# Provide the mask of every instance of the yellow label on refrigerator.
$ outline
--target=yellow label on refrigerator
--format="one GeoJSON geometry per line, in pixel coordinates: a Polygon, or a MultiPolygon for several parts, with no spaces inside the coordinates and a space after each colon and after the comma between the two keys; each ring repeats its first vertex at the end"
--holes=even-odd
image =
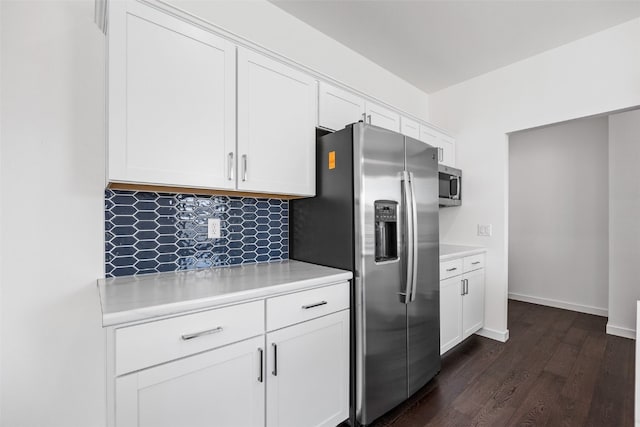
{"type": "Polygon", "coordinates": [[[335,169],[336,165],[336,160],[335,151],[330,151],[328,155],[328,167],[330,170],[335,169]]]}

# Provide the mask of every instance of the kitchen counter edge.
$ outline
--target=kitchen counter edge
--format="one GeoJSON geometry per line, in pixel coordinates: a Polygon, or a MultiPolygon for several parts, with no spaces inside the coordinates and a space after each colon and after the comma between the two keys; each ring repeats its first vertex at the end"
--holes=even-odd
{"type": "Polygon", "coordinates": [[[479,254],[486,253],[487,249],[484,247],[472,246],[460,245],[456,245],[440,244],[440,261],[445,261],[464,257],[479,254]]]}
{"type": "MultiPolygon", "coordinates": [[[[298,261],[281,261],[276,264],[294,264],[301,267],[308,267],[318,272],[311,273],[305,277],[288,280],[285,275],[275,283],[244,290],[234,291],[191,299],[186,299],[160,304],[152,304],[124,310],[105,313],[106,287],[111,286],[120,279],[131,279],[131,277],[98,279],[97,284],[99,289],[103,327],[124,326],[144,321],[157,320],[170,316],[186,314],[191,312],[200,311],[269,298],[285,294],[341,283],[352,279],[352,272],[298,261]]],[[[203,273],[201,269],[168,273],[157,273],[152,276],[163,277],[168,283],[174,277],[176,282],[185,279],[183,275],[203,273]]],[[[249,265],[250,268],[267,268],[275,263],[260,263],[249,265]]],[[[225,269],[230,268],[240,272],[242,267],[216,267],[207,270],[225,269]]],[[[246,276],[239,274],[238,281],[245,280],[246,276]]],[[[149,286],[149,284],[141,283],[136,286],[149,286]]],[[[142,278],[147,275],[137,277],[142,278]]]]}

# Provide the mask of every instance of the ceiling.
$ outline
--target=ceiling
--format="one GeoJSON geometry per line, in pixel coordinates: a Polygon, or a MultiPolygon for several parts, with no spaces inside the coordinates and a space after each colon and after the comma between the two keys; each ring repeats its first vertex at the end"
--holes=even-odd
{"type": "Polygon", "coordinates": [[[471,1],[443,0],[437,1],[367,0],[270,0],[273,4],[383,67],[424,91],[430,93],[630,20],[640,16],[640,0],[626,1],[605,0],[593,1],[539,1],[504,0],[500,1],[471,1]]]}

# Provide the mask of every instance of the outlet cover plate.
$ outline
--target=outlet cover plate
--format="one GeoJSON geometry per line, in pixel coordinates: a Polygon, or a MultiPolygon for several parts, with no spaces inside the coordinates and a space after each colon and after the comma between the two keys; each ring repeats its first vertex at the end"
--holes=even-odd
{"type": "Polygon", "coordinates": [[[492,235],[492,225],[490,224],[478,224],[477,227],[477,234],[478,236],[489,237],[492,235]]]}
{"type": "Polygon", "coordinates": [[[220,238],[221,236],[221,222],[219,218],[209,218],[208,221],[208,237],[209,239],[213,239],[220,238]]]}

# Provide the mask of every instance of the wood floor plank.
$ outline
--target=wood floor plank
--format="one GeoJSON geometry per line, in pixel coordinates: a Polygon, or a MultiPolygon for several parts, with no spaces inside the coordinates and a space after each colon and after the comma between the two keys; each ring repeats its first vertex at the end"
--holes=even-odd
{"type": "Polygon", "coordinates": [[[511,426],[543,426],[547,424],[550,415],[551,409],[557,402],[557,398],[563,387],[566,379],[548,372],[542,372],[536,379],[525,399],[520,405],[506,425],[511,426]]]}
{"type": "Polygon", "coordinates": [[[562,342],[558,346],[556,352],[546,365],[545,371],[565,378],[569,376],[573,365],[578,357],[579,351],[578,347],[562,342]]]}

